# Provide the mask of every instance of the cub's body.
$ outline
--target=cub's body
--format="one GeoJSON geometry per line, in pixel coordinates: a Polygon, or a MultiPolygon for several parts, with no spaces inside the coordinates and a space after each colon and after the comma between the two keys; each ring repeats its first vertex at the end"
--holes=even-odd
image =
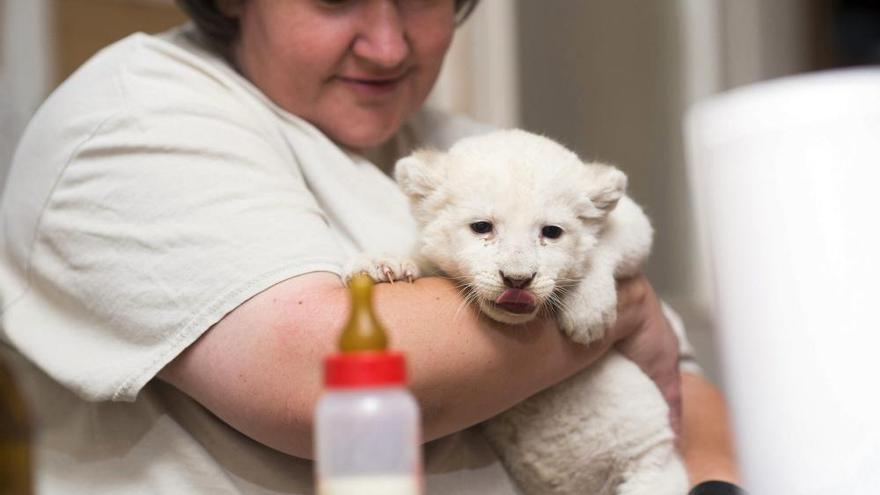
{"type": "MultiPolygon", "coordinates": [[[[421,230],[417,262],[364,257],[353,260],[350,272],[366,271],[379,281],[412,278],[429,269],[453,278],[467,291],[467,296],[487,317],[513,325],[525,323],[544,311],[555,315],[561,330],[575,341],[585,345],[602,338],[616,318],[615,278],[635,274],[649,253],[653,230],[641,209],[625,195],[626,176],[611,166],[581,162],[576,155],[549,139],[516,129],[461,140],[446,153],[421,151],[399,161],[394,175],[408,197],[421,230]]],[[[683,495],[687,488],[686,476],[673,446],[674,437],[667,420],[667,407],[657,388],[637,366],[614,351],[588,369],[485,423],[484,432],[525,494],[683,495]]]]}

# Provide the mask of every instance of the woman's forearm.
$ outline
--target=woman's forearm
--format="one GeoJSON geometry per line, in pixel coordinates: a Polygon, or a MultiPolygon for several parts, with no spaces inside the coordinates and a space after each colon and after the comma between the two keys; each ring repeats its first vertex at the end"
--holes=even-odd
{"type": "Polygon", "coordinates": [[[739,484],[740,480],[736,464],[730,423],[725,402],[718,390],[705,377],[685,372],[682,376],[682,428],[680,440],[680,447],[692,485],[709,480],[726,481],[739,484]]]}
{"type": "Polygon", "coordinates": [[[448,280],[428,278],[416,281],[414,285],[396,284],[393,288],[384,283],[377,287],[376,302],[380,316],[392,333],[395,342],[410,355],[411,387],[421,403],[427,439],[437,438],[489,418],[584,368],[604,352],[610,344],[604,342],[589,348],[573,343],[558,330],[554,321],[540,318],[525,326],[510,326],[499,324],[478,315],[472,306],[465,306],[457,290],[448,280]]]}
{"type": "MultiPolygon", "coordinates": [[[[161,372],[160,377],[184,391],[238,430],[260,442],[295,456],[310,457],[312,412],[321,389],[322,358],[335,349],[336,339],[348,313],[347,293],[333,274],[320,273],[302,276],[281,283],[257,295],[228,314],[161,372]]],[[[588,348],[572,343],[557,330],[554,323],[543,319],[522,327],[505,327],[480,317],[464,303],[454,286],[447,280],[428,278],[411,283],[379,284],[375,292],[375,306],[390,335],[392,346],[407,353],[411,388],[422,406],[425,441],[430,440],[465,428],[494,415],[585,367],[608,348],[609,342],[588,348]]]]}

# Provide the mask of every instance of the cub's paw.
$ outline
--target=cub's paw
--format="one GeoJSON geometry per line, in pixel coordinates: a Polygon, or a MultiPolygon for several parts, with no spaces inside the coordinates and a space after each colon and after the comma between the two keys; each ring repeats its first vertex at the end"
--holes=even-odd
{"type": "Polygon", "coordinates": [[[613,306],[607,309],[587,308],[570,308],[561,312],[557,318],[561,330],[575,342],[586,345],[604,338],[606,332],[614,323],[616,319],[616,311],[613,306]]]}
{"type": "Polygon", "coordinates": [[[606,331],[615,323],[617,315],[617,303],[616,292],[611,277],[611,284],[604,283],[598,284],[584,280],[565,301],[564,308],[557,317],[558,324],[563,332],[575,342],[586,345],[604,338],[606,331]]]}
{"type": "Polygon", "coordinates": [[[419,269],[415,262],[409,259],[403,259],[393,256],[376,256],[365,254],[361,254],[353,258],[347,263],[344,275],[345,282],[348,283],[352,277],[361,273],[365,273],[371,277],[375,282],[387,282],[391,283],[403,280],[411,282],[418,278],[420,274],[419,269]]]}

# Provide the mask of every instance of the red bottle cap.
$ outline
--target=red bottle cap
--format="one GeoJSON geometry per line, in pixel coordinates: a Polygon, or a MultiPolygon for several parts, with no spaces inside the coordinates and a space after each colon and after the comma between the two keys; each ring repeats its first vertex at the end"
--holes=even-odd
{"type": "Polygon", "coordinates": [[[406,372],[404,355],[399,352],[376,351],[378,352],[357,352],[339,353],[328,356],[325,360],[325,386],[329,388],[358,388],[400,386],[406,384],[406,372]]]}

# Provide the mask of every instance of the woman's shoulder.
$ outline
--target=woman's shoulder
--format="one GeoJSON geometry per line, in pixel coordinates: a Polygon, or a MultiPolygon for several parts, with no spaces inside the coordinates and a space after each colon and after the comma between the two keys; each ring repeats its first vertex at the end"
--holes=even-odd
{"type": "Polygon", "coordinates": [[[136,164],[149,171],[176,170],[172,165],[179,163],[193,164],[195,154],[205,163],[213,163],[217,156],[235,157],[260,156],[258,165],[286,170],[287,149],[272,127],[278,125],[268,107],[241,85],[231,68],[223,69],[221,61],[162,36],[135,34],[103,49],[84,64],[50,95],[31,120],[19,142],[9,172],[0,217],[32,230],[49,203],[49,198],[65,194],[65,187],[74,187],[79,183],[71,177],[100,175],[104,183],[125,179],[136,164]]]}
{"type": "Polygon", "coordinates": [[[84,144],[97,139],[124,141],[118,144],[129,147],[132,139],[171,133],[208,136],[218,134],[218,129],[235,130],[237,134],[264,138],[275,134],[265,131],[273,125],[271,111],[223,59],[187,40],[187,29],[181,28],[159,35],[133,34],[101,50],[79,68],[50,95],[32,118],[19,143],[11,172],[49,177],[57,175],[84,144]]]}
{"type": "Polygon", "coordinates": [[[139,33],[133,34],[102,49],[82,65],[50,95],[34,117],[35,125],[62,125],[67,127],[77,124],[94,127],[114,116],[141,116],[156,113],[167,115],[200,108],[221,115],[225,112],[245,121],[259,104],[254,105],[255,98],[245,80],[219,55],[194,40],[191,28],[184,26],[158,35],[139,33]]]}

